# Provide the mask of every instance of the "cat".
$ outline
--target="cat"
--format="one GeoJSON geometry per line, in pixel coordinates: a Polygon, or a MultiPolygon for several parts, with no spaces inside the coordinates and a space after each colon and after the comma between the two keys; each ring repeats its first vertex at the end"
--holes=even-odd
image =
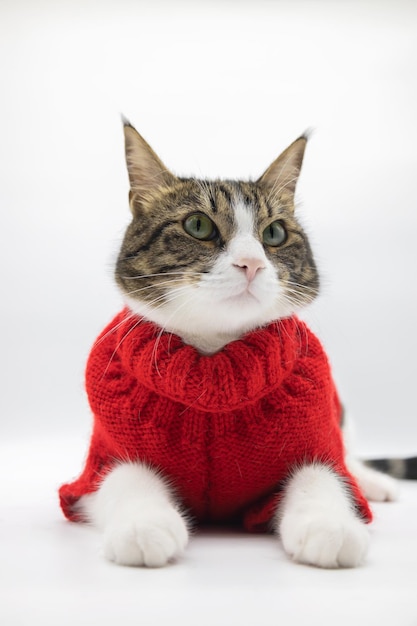
{"type": "Polygon", "coordinates": [[[366,499],[387,500],[396,498],[396,483],[360,463],[344,452],[340,426],[341,406],[331,378],[329,366],[319,342],[295,314],[319,294],[319,276],[308,239],[294,213],[294,198],[308,136],[303,134],[277,158],[257,181],[211,180],[178,177],[171,173],[132,125],[124,119],[125,153],[130,184],[129,201],[132,214],[116,264],[115,276],[126,306],[94,343],[87,367],[87,390],[95,420],[88,458],[81,478],[60,488],[61,505],[68,519],[89,522],[101,530],[105,557],[121,565],[160,567],[182,556],[194,521],[243,524],[248,530],[270,530],[280,537],[285,552],[296,562],[327,568],[354,567],[362,563],[368,550],[370,512],[366,499]]]}

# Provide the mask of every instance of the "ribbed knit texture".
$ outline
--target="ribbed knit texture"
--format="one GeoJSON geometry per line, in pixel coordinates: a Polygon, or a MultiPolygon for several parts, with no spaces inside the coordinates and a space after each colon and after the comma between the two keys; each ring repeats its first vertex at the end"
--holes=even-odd
{"type": "Polygon", "coordinates": [[[339,423],[341,409],[326,356],[318,340],[305,325],[295,317],[279,321],[229,344],[213,356],[201,356],[193,347],[184,345],[179,337],[161,331],[155,325],[131,317],[129,311],[123,310],[98,338],[90,354],[86,372],[86,387],[94,418],[94,427],[85,468],[79,479],[60,488],[61,507],[69,520],[79,520],[73,506],[81,496],[97,489],[100,481],[117,461],[135,460],[144,462],[158,470],[169,479],[185,508],[200,522],[238,522],[251,531],[267,530],[285,484],[294,469],[304,462],[320,461],[330,465],[349,485],[359,514],[367,521],[372,520],[369,507],[354,479],[346,469],[339,423]]]}

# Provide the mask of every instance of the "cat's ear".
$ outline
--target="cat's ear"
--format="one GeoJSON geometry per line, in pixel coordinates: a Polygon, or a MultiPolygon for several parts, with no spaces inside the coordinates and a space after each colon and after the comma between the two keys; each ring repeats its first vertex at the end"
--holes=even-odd
{"type": "Polygon", "coordinates": [[[151,196],[154,192],[162,187],[167,187],[171,185],[175,182],[176,178],[166,167],[148,144],[130,123],[130,122],[123,118],[126,162],[129,176],[130,186],[130,192],[129,196],[131,209],[134,212],[135,207],[151,196]]]}
{"type": "Polygon", "coordinates": [[[263,187],[267,192],[278,196],[284,193],[294,195],[302,164],[304,153],[308,138],[308,134],[306,132],[295,141],[273,162],[258,180],[257,184],[263,187]]]}

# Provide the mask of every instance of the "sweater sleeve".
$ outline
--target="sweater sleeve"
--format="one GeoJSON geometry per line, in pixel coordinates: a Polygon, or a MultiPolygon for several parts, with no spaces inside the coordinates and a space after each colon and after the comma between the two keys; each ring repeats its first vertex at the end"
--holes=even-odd
{"type": "Polygon", "coordinates": [[[126,336],[120,342],[119,350],[121,361],[125,370],[144,386],[172,400],[203,411],[233,411],[257,400],[281,384],[292,368],[297,356],[298,337],[296,332],[297,324],[295,320],[289,319],[246,335],[243,339],[230,343],[222,351],[210,356],[201,355],[191,346],[183,344],[179,337],[166,333],[162,333],[151,324],[145,323],[138,325],[131,331],[124,330],[126,336]]]}

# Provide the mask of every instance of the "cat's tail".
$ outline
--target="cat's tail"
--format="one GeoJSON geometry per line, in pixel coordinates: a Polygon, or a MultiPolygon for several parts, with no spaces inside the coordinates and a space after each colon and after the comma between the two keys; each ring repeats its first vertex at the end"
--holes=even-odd
{"type": "Polygon", "coordinates": [[[367,466],[388,474],[398,479],[417,479],[417,456],[401,459],[400,458],[394,459],[373,459],[364,461],[364,464],[367,466]]]}

